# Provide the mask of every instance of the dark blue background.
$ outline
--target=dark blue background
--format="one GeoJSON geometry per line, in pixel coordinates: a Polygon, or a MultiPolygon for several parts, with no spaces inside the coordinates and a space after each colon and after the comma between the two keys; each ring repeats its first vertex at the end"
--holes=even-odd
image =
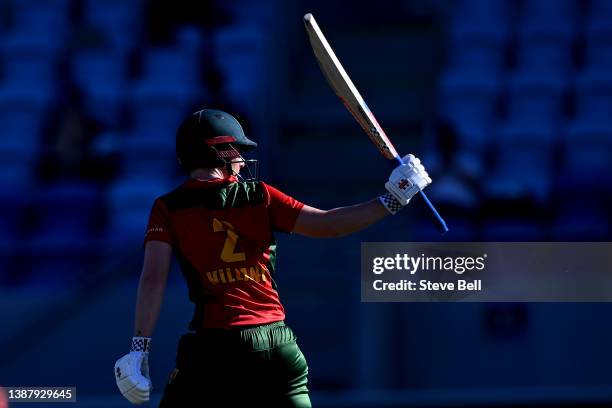
{"type": "MultiPolygon", "coordinates": [[[[136,284],[141,265],[143,231],[153,199],[184,179],[174,157],[174,131],[184,116],[201,107],[224,109],[237,115],[251,139],[258,140],[261,178],[310,205],[327,208],[364,201],[381,193],[390,168],[327,85],[316,63],[302,25],[302,15],[312,11],[357,87],[401,153],[414,153],[423,160],[434,180],[427,192],[449,223],[450,232],[441,238],[415,205],[352,237],[316,241],[296,236],[280,236],[278,275],[281,297],[310,364],[312,397],[321,406],[452,406],[516,404],[612,402],[609,373],[611,334],[607,304],[361,304],[359,296],[359,254],[361,241],[609,241],[612,143],[612,1],[602,0],[465,0],[301,1],[259,0],[172,2],[155,0],[0,0],[0,385],[77,385],[81,406],[126,406],[116,392],[111,367],[129,346],[136,284]]],[[[174,268],[155,337],[151,365],[157,394],[173,365],[175,344],[191,313],[179,272],[174,268]]]]}

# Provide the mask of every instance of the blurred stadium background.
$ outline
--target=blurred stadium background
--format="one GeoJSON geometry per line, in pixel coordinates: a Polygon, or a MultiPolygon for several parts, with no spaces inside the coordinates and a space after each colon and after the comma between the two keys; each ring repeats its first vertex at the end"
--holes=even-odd
{"type": "MultiPolygon", "coordinates": [[[[312,399],[319,407],[394,406],[608,406],[612,403],[609,304],[361,304],[359,296],[359,254],[361,241],[609,241],[612,147],[612,0],[465,0],[305,1],[257,0],[172,2],[160,0],[0,0],[0,385],[78,386],[79,407],[128,406],[116,392],[111,365],[128,349],[144,227],[154,198],[182,181],[174,156],[174,131],[181,118],[202,105],[235,112],[259,147],[261,177],[308,204],[328,208],[362,201],[380,193],[389,169],[333,94],[317,67],[301,24],[303,13],[313,12],[350,75],[402,153],[413,152],[422,157],[435,181],[429,193],[449,222],[450,234],[441,238],[415,208],[352,237],[327,241],[280,236],[279,279],[281,297],[310,364],[312,399]]],[[[152,377],[158,394],[173,366],[176,342],[192,313],[177,269],[172,274],[151,356],[152,377]]]]}

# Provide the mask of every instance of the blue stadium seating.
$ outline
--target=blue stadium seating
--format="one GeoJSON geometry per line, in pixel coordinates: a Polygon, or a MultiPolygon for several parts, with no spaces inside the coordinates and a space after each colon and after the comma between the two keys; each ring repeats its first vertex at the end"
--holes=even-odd
{"type": "Polygon", "coordinates": [[[112,251],[116,249],[121,250],[127,244],[132,245],[138,242],[144,238],[149,212],[142,209],[141,211],[124,211],[114,216],[113,222],[107,230],[105,242],[108,250],[112,251]]]}
{"type": "Polygon", "coordinates": [[[553,235],[555,240],[560,241],[595,241],[604,240],[609,236],[610,220],[608,208],[602,205],[595,197],[579,194],[572,198],[567,198],[560,206],[556,216],[553,228],[553,235]]]}
{"type": "Polygon", "coordinates": [[[585,69],[590,71],[603,70],[609,70],[612,65],[612,28],[610,25],[609,21],[600,21],[596,20],[588,24],[586,37],[587,41],[585,52],[585,69]]]}
{"type": "Polygon", "coordinates": [[[496,113],[496,105],[500,84],[497,76],[470,74],[463,72],[447,72],[442,80],[440,100],[442,115],[450,120],[455,127],[459,135],[461,148],[470,151],[482,151],[490,141],[491,135],[491,125],[496,113]]]}
{"type": "Polygon", "coordinates": [[[22,251],[15,259],[15,267],[20,268],[23,275],[16,279],[18,283],[32,285],[59,286],[81,282],[87,278],[87,267],[95,264],[98,255],[96,237],[102,220],[100,216],[104,204],[101,193],[95,185],[78,182],[61,182],[43,187],[34,194],[29,223],[32,223],[34,228],[28,236],[22,251]]]}
{"type": "Polygon", "coordinates": [[[267,27],[278,23],[274,17],[274,1],[266,0],[260,0],[256,2],[249,0],[235,0],[231,2],[221,2],[220,6],[230,17],[235,24],[248,25],[259,25],[267,27]]]}
{"type": "Polygon", "coordinates": [[[173,177],[176,172],[176,161],[174,155],[174,141],[176,128],[186,114],[196,98],[207,98],[201,84],[199,56],[194,55],[187,50],[174,51],[163,48],[149,50],[145,57],[143,78],[133,86],[131,93],[132,118],[133,132],[122,140],[123,167],[127,174],[132,175],[147,174],[153,168],[166,177],[173,177]]]}
{"type": "Polygon", "coordinates": [[[157,173],[153,170],[144,178],[126,178],[114,184],[107,193],[107,203],[108,213],[112,216],[106,234],[107,240],[110,246],[119,246],[126,242],[136,242],[143,238],[149,214],[154,201],[157,197],[169,191],[172,186],[165,180],[161,180],[157,173]]]}
{"type": "Polygon", "coordinates": [[[118,131],[108,130],[110,131],[103,131],[96,135],[95,140],[93,140],[91,146],[91,150],[93,154],[99,157],[104,157],[117,156],[119,153],[121,140],[126,136],[122,132],[118,131]]]}
{"type": "Polygon", "coordinates": [[[122,170],[126,177],[139,176],[145,176],[153,174],[157,177],[167,180],[171,179],[176,175],[178,168],[175,152],[175,131],[176,125],[165,128],[154,128],[150,127],[142,129],[137,129],[135,134],[127,135],[119,141],[122,163],[122,170]]]}
{"type": "MultiPolygon", "coordinates": [[[[520,197],[525,194],[538,193],[541,204],[547,202],[556,179],[556,191],[580,186],[581,191],[607,191],[604,179],[611,169],[608,163],[612,136],[608,125],[612,88],[607,72],[612,60],[612,32],[606,18],[612,14],[609,2],[592,1],[587,27],[585,69],[576,81],[576,116],[565,131],[561,131],[565,122],[565,97],[571,94],[567,88],[575,68],[572,49],[580,28],[580,7],[577,1],[539,1],[523,3],[518,29],[517,66],[508,83],[508,120],[496,134],[496,157],[492,178],[485,188],[486,195],[493,197],[520,197]],[[518,162],[526,173],[538,176],[522,180],[514,169],[518,162]],[[564,135],[563,144],[559,145],[559,135],[564,135]],[[557,162],[562,166],[557,177],[557,162]],[[562,156],[555,156],[561,146],[562,156]]],[[[569,206],[555,220],[554,238],[584,237],[602,237],[607,226],[594,209],[581,218],[574,214],[568,216],[569,206]]],[[[532,236],[538,239],[542,238],[531,226],[525,225],[526,232],[515,234],[506,228],[501,218],[485,226],[484,233],[486,239],[507,236],[532,236]]],[[[520,225],[520,219],[507,223],[507,226],[520,225]]]]}
{"type": "Polygon", "coordinates": [[[518,55],[518,70],[543,74],[563,79],[571,72],[573,63],[571,47],[568,42],[553,38],[537,38],[523,37],[517,51],[518,55]]]}
{"type": "Polygon", "coordinates": [[[577,18],[577,3],[573,0],[540,0],[523,2],[523,9],[518,31],[518,45],[517,49],[518,57],[518,70],[522,71],[543,73],[549,76],[553,75],[561,77],[571,71],[573,62],[572,48],[575,38],[577,18]]]}
{"type": "Polygon", "coordinates": [[[4,140],[13,138],[16,135],[20,135],[23,143],[33,143],[39,140],[39,133],[44,121],[44,114],[47,113],[48,106],[46,105],[50,100],[51,95],[43,89],[25,88],[14,87],[0,87],[0,125],[3,131],[0,139],[4,140]]]}
{"type": "Polygon", "coordinates": [[[2,163],[2,171],[0,171],[0,183],[8,190],[19,186],[23,186],[27,187],[34,184],[34,177],[35,161],[39,146],[39,142],[36,133],[30,134],[22,134],[12,130],[3,134],[0,143],[0,163],[2,163]]]}
{"type": "Polygon", "coordinates": [[[40,130],[45,114],[49,112],[52,99],[56,94],[54,87],[49,87],[36,83],[22,84],[9,82],[0,88],[0,114],[3,125],[7,128],[13,128],[23,130],[40,130]]]}
{"type": "Polygon", "coordinates": [[[0,161],[3,165],[3,169],[0,173],[0,177],[6,185],[12,185],[21,184],[28,185],[32,183],[32,179],[34,167],[34,160],[40,149],[40,132],[43,124],[45,109],[50,100],[50,95],[45,94],[43,89],[27,88],[21,88],[14,85],[10,88],[0,88],[0,127],[2,131],[0,135],[0,161]]]}
{"type": "Polygon", "coordinates": [[[512,76],[508,82],[508,116],[510,120],[534,122],[540,123],[544,126],[551,126],[559,122],[563,115],[563,104],[567,86],[567,82],[559,78],[542,73],[522,71],[512,76]]]}
{"type": "Polygon", "coordinates": [[[20,0],[11,4],[15,8],[18,13],[21,10],[39,10],[44,9],[45,11],[61,13],[62,14],[67,14],[72,1],[73,0],[20,0]]]}
{"type": "Polygon", "coordinates": [[[203,51],[208,49],[206,48],[210,46],[208,39],[204,35],[201,28],[191,25],[183,25],[176,28],[176,43],[177,47],[181,52],[191,54],[200,58],[202,57],[203,51]]]}
{"type": "Polygon", "coordinates": [[[90,88],[100,88],[106,86],[120,86],[127,78],[127,70],[125,56],[120,53],[110,52],[106,50],[89,49],[81,51],[73,56],[71,73],[73,78],[78,86],[86,90],[90,88]]]}
{"type": "Polygon", "coordinates": [[[542,153],[549,153],[560,138],[557,137],[556,127],[551,125],[530,122],[528,121],[512,121],[498,124],[497,136],[495,145],[496,149],[505,150],[510,150],[515,149],[519,151],[524,148],[543,151],[542,153]]]}
{"type": "Polygon", "coordinates": [[[14,160],[7,160],[2,167],[2,172],[0,172],[0,181],[5,189],[16,189],[24,187],[31,187],[34,183],[34,179],[33,175],[36,163],[35,163],[30,154],[27,156],[14,156],[14,160]]]}
{"type": "Polygon", "coordinates": [[[150,49],[143,60],[144,72],[140,80],[133,85],[131,92],[132,116],[133,126],[137,129],[153,129],[157,127],[165,131],[171,129],[167,134],[173,136],[176,127],[192,106],[195,100],[207,100],[207,94],[201,83],[201,63],[198,56],[191,53],[187,50],[172,50],[164,48],[150,49]]]}
{"type": "Polygon", "coordinates": [[[38,221],[35,233],[37,238],[44,239],[52,237],[56,239],[77,240],[95,236],[101,220],[100,215],[104,207],[101,191],[96,185],[89,183],[64,181],[46,186],[39,190],[35,200],[35,207],[44,210],[37,214],[38,221]]]}
{"type": "Polygon", "coordinates": [[[26,244],[27,257],[22,257],[16,262],[23,272],[23,276],[18,277],[18,283],[32,287],[40,286],[51,287],[66,287],[72,285],[77,285],[87,282],[91,272],[99,260],[99,246],[96,241],[79,236],[64,235],[60,236],[32,237],[26,244]]]}
{"type": "Polygon", "coordinates": [[[97,30],[103,37],[105,46],[118,52],[127,53],[133,51],[138,44],[141,37],[142,27],[142,10],[143,2],[140,0],[129,1],[113,0],[86,0],[84,6],[84,12],[83,21],[85,25],[97,30]]]}
{"type": "Polygon", "coordinates": [[[269,86],[264,66],[269,50],[268,40],[263,30],[255,26],[230,26],[217,30],[213,38],[213,48],[215,61],[223,75],[224,89],[227,99],[247,112],[253,112],[258,105],[257,100],[261,97],[260,93],[266,90],[269,86]]]}
{"type": "Polygon", "coordinates": [[[522,7],[521,12],[523,21],[537,25],[544,26],[546,25],[562,27],[574,24],[579,15],[579,2],[576,0],[539,0],[535,1],[525,1],[521,3],[522,7]]]}
{"type": "Polygon", "coordinates": [[[467,32],[456,33],[451,41],[450,47],[450,54],[448,64],[449,69],[465,72],[476,72],[495,73],[500,71],[504,68],[505,58],[504,40],[497,37],[497,33],[467,32]]]}
{"type": "Polygon", "coordinates": [[[202,67],[200,56],[179,48],[152,48],[145,53],[143,64],[144,77],[151,80],[165,81],[175,86],[183,86],[187,85],[193,88],[197,91],[201,81],[202,67]]]}
{"type": "MultiPolygon", "coordinates": [[[[558,183],[560,189],[576,188],[583,192],[588,191],[604,192],[609,191],[609,176],[612,172],[612,127],[610,122],[583,120],[576,120],[567,127],[564,136],[564,160],[560,171],[558,183]]],[[[599,199],[605,199],[601,195],[599,199]]]]}
{"type": "Polygon", "coordinates": [[[60,51],[59,47],[64,44],[58,44],[56,39],[52,36],[32,36],[26,33],[24,34],[12,33],[5,38],[5,40],[2,45],[2,53],[4,77],[5,81],[22,86],[35,87],[33,86],[45,85],[57,79],[57,71],[58,56],[60,51]]]}
{"type": "Polygon", "coordinates": [[[607,70],[602,69],[582,72],[578,78],[576,84],[577,104],[576,113],[577,119],[592,122],[609,123],[609,116],[612,106],[612,81],[607,70]]]}
{"type": "Polygon", "coordinates": [[[511,14],[511,1],[505,0],[495,0],[491,1],[475,0],[460,0],[455,3],[454,15],[455,19],[462,22],[466,25],[477,25],[487,27],[498,26],[502,25],[508,21],[511,14]]]}
{"type": "Polygon", "coordinates": [[[0,192],[0,287],[9,284],[13,284],[18,276],[23,272],[20,268],[18,262],[20,250],[20,244],[24,238],[27,222],[27,209],[31,201],[30,196],[32,192],[30,180],[24,179],[24,172],[31,163],[23,162],[23,169],[14,164],[5,164],[1,161],[3,165],[0,174],[0,184],[4,187],[0,192]]]}
{"type": "Polygon", "coordinates": [[[557,140],[554,128],[550,126],[534,125],[527,121],[517,121],[504,124],[497,133],[495,148],[495,164],[493,168],[492,177],[487,184],[487,195],[495,197],[503,197],[510,192],[523,192],[543,203],[547,201],[551,192],[551,188],[555,166],[555,148],[557,140]]]}
{"type": "MultiPolygon", "coordinates": [[[[526,175],[522,174],[518,175],[509,173],[509,168],[505,166],[489,176],[488,180],[483,184],[483,196],[488,199],[513,201],[511,200],[527,199],[538,200],[537,194],[542,194],[533,185],[544,185],[547,180],[542,180],[542,175],[534,180],[530,180],[526,175]]],[[[550,195],[550,186],[546,185],[547,189],[543,194],[550,195]]]]}
{"type": "Polygon", "coordinates": [[[87,50],[73,56],[71,73],[73,79],[84,94],[85,108],[89,115],[106,125],[116,129],[121,123],[121,118],[124,110],[127,97],[126,87],[127,73],[125,56],[121,53],[87,50]]]}
{"type": "Polygon", "coordinates": [[[133,126],[138,129],[159,127],[163,129],[174,128],[178,125],[185,115],[189,113],[189,109],[192,105],[197,95],[197,88],[193,87],[179,87],[157,80],[141,80],[134,85],[130,92],[131,115],[133,126]]]}
{"type": "Polygon", "coordinates": [[[535,220],[528,220],[518,217],[505,219],[498,217],[484,225],[482,239],[492,242],[501,241],[515,241],[519,242],[538,241],[544,241],[547,237],[543,222],[535,220]]]}
{"type": "Polygon", "coordinates": [[[13,6],[12,22],[13,32],[18,35],[41,39],[46,38],[47,41],[53,42],[58,46],[63,46],[72,27],[69,17],[70,0],[52,0],[48,1],[40,0],[27,0],[13,2],[13,6]]]}
{"type": "Polygon", "coordinates": [[[608,22],[612,21],[612,4],[607,0],[590,0],[590,5],[589,16],[590,20],[600,20],[604,22],[606,21],[608,22]]]}
{"type": "MultiPolygon", "coordinates": [[[[16,185],[12,186],[11,190],[3,189],[0,193],[0,241],[6,244],[19,238],[23,231],[23,222],[24,210],[28,202],[29,186],[25,183],[20,186],[16,185]]],[[[10,169],[8,169],[10,175],[14,176],[14,174],[10,174],[10,169]]]]}

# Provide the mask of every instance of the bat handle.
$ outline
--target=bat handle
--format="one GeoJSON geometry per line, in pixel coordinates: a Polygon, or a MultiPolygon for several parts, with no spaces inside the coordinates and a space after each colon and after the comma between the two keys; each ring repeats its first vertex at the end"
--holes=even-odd
{"type": "MultiPolygon", "coordinates": [[[[420,191],[419,195],[428,208],[431,216],[432,221],[437,230],[442,234],[448,233],[448,228],[444,220],[427,196],[424,191],[420,191]]],[[[399,155],[394,158],[395,162],[391,162],[393,166],[406,164],[399,155]]]]}

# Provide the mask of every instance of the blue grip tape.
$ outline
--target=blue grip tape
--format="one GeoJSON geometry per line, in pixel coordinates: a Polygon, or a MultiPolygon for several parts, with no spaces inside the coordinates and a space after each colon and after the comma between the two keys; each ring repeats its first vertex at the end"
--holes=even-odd
{"type": "MultiPolygon", "coordinates": [[[[437,229],[441,234],[445,234],[448,230],[446,223],[427,196],[422,190],[418,194],[429,209],[432,221],[437,229]]],[[[394,168],[398,165],[404,165],[404,162],[400,156],[397,156],[394,158],[395,162],[391,162],[394,168]]]]}

